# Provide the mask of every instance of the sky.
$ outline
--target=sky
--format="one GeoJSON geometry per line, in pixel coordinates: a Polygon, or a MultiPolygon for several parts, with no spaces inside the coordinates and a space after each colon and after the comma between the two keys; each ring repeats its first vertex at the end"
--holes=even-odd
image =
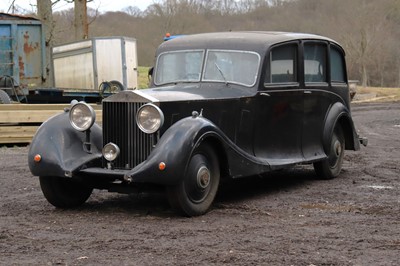
{"type": "MultiPolygon", "coordinates": [[[[120,11],[124,8],[128,6],[136,6],[143,11],[150,5],[157,1],[151,0],[95,0],[92,2],[88,3],[88,7],[96,9],[98,8],[100,12],[115,11],[120,11]]],[[[31,5],[36,5],[36,0],[14,0],[14,4],[23,8],[30,12],[34,12],[37,10],[31,5]]],[[[73,8],[73,4],[74,3],[70,4],[62,0],[53,7],[53,12],[59,11],[64,9],[73,8]]],[[[0,0],[0,12],[7,12],[11,4],[12,4],[13,0],[0,0]]]]}

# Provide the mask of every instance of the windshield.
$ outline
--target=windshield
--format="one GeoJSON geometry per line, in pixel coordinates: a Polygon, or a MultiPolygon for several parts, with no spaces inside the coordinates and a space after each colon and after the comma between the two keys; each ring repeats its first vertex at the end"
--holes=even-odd
{"type": "Polygon", "coordinates": [[[250,87],[254,85],[257,79],[258,70],[260,62],[260,57],[256,52],[240,51],[216,50],[208,50],[205,60],[204,59],[204,50],[190,51],[178,51],[163,53],[159,55],[157,62],[155,77],[155,84],[160,85],[169,83],[209,81],[213,82],[234,83],[250,87]],[[205,62],[203,68],[203,61],[205,62]]]}
{"type": "Polygon", "coordinates": [[[155,84],[163,84],[181,82],[200,82],[202,64],[204,55],[204,51],[175,51],[161,54],[158,58],[155,77],[155,84]]]}

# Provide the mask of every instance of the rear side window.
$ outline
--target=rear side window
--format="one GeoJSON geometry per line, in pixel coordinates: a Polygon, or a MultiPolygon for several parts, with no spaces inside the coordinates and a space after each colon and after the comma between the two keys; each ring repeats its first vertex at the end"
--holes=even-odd
{"type": "Polygon", "coordinates": [[[265,83],[290,83],[298,81],[297,76],[297,44],[288,44],[290,45],[285,45],[277,47],[272,49],[270,53],[270,64],[267,70],[265,83]]]}
{"type": "Polygon", "coordinates": [[[345,77],[346,77],[345,72],[345,66],[343,54],[336,48],[335,47],[331,47],[330,51],[330,55],[331,65],[330,63],[331,71],[331,81],[334,82],[346,82],[345,77]]]}
{"type": "Polygon", "coordinates": [[[310,43],[304,44],[304,66],[305,82],[327,82],[326,67],[326,45],[322,44],[310,43]]]}

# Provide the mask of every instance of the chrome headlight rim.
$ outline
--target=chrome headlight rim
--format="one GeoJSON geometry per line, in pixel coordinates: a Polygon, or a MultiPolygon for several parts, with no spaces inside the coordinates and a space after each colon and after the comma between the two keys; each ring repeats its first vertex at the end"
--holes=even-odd
{"type": "Polygon", "coordinates": [[[139,108],[136,114],[136,123],[139,128],[145,133],[150,134],[152,134],[156,132],[163,126],[164,120],[164,115],[161,109],[157,106],[152,103],[149,103],[144,105],[139,108]],[[146,128],[141,122],[140,116],[142,112],[149,108],[153,108],[158,116],[156,119],[159,121],[155,123],[155,125],[150,128],[146,128]]]}
{"type": "Polygon", "coordinates": [[[78,102],[72,106],[69,112],[69,120],[71,125],[75,130],[83,132],[88,130],[94,125],[96,117],[95,111],[94,111],[93,107],[88,104],[84,102],[78,102]],[[79,126],[77,121],[77,117],[74,117],[75,113],[76,108],[86,108],[86,112],[87,110],[90,116],[86,116],[89,118],[89,123],[85,123],[84,126],[79,126]]]}
{"type": "Polygon", "coordinates": [[[103,158],[109,162],[111,162],[117,159],[120,153],[120,151],[119,147],[115,144],[111,142],[110,142],[103,146],[102,152],[103,158]],[[113,151],[110,156],[110,151],[113,151]]]}

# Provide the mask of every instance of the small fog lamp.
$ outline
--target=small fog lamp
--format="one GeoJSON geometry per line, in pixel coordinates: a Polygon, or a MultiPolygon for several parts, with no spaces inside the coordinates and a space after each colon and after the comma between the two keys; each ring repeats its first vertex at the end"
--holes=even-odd
{"type": "Polygon", "coordinates": [[[114,161],[118,156],[120,154],[120,150],[118,146],[115,144],[110,142],[103,147],[102,152],[103,155],[106,160],[110,162],[114,161]]]}

